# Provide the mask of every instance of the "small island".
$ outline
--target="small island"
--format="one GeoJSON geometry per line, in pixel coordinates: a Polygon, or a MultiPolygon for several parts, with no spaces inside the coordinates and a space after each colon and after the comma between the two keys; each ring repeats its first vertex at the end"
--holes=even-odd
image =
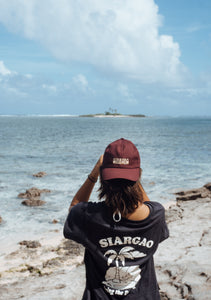
{"type": "Polygon", "coordinates": [[[140,118],[147,117],[143,114],[122,114],[118,113],[116,109],[109,108],[109,110],[107,111],[104,112],[106,113],[91,114],[79,115],[79,117],[139,117],[140,118]]]}

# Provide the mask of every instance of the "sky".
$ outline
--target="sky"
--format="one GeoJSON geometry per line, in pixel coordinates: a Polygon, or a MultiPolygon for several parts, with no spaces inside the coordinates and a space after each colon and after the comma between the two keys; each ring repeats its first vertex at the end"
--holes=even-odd
{"type": "Polygon", "coordinates": [[[0,114],[66,114],[75,115],[95,113],[103,113],[109,110],[114,110],[123,114],[144,114],[150,116],[211,116],[211,0],[100,0],[44,0],[0,0],[0,114]]]}

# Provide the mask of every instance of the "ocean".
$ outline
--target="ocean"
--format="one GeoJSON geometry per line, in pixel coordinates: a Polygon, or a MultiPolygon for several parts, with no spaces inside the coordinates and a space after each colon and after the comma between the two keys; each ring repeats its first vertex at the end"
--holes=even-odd
{"type": "MultiPolygon", "coordinates": [[[[151,200],[160,202],[164,204],[170,201],[175,201],[174,192],[184,189],[199,187],[211,180],[211,118],[167,118],[149,117],[145,118],[125,117],[98,117],[94,118],[67,116],[0,116],[0,215],[3,221],[0,227],[0,252],[9,241],[16,243],[23,239],[32,239],[52,231],[62,229],[68,210],[69,205],[74,195],[89,173],[107,145],[111,142],[122,137],[131,140],[137,147],[141,155],[142,179],[143,185],[151,200]],[[21,204],[22,200],[16,195],[32,187],[36,187],[40,189],[50,189],[51,193],[43,195],[42,199],[46,201],[46,205],[39,207],[27,207],[21,204]],[[48,174],[42,178],[35,178],[32,174],[43,171],[48,174]],[[58,224],[51,224],[54,219],[58,220],[58,224]]],[[[98,182],[91,197],[93,201],[97,200],[98,182]]]]}

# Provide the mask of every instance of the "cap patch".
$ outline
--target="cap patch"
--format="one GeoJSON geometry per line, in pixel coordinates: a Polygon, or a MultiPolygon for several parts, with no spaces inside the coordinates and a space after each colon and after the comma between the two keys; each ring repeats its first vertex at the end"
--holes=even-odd
{"type": "Polygon", "coordinates": [[[129,165],[129,158],[113,158],[113,164],[128,165],[129,165]]]}

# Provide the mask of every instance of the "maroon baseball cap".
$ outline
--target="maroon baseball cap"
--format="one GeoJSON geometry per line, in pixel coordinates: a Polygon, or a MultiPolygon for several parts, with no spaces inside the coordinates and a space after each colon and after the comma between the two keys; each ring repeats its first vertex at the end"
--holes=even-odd
{"type": "Polygon", "coordinates": [[[138,151],[135,145],[130,141],[123,138],[115,141],[108,145],[106,149],[105,149],[101,172],[103,180],[120,179],[125,179],[133,181],[137,181],[140,176],[140,156],[138,151]]]}

